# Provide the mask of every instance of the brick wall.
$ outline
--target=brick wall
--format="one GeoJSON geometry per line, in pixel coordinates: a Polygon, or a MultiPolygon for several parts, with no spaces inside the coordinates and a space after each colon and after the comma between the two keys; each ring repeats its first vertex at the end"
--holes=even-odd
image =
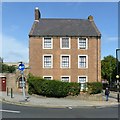
{"type": "MultiPolygon", "coordinates": [[[[19,81],[18,80],[20,76],[21,78],[20,72],[18,71],[15,72],[17,73],[3,73],[2,76],[3,74],[6,78],[6,90],[8,88],[10,92],[11,87],[13,90],[13,92],[22,92],[22,89],[18,87],[19,81]]],[[[27,74],[25,74],[29,72],[27,71],[26,70],[24,75],[27,80],[27,74]]],[[[26,86],[26,92],[28,90],[28,86],[26,86]]]]}
{"type": "Polygon", "coordinates": [[[53,79],[60,80],[60,76],[62,76],[66,75],[71,76],[71,82],[78,82],[78,76],[79,76],[83,75],[88,76],[88,81],[90,82],[97,81],[101,81],[101,72],[100,55],[100,39],[99,39],[95,37],[89,37],[88,40],[88,49],[86,50],[79,50],[78,47],[78,37],[71,37],[71,49],[64,50],[63,48],[61,51],[60,46],[60,37],[53,37],[53,49],[43,49],[42,42],[42,37],[30,37],[29,44],[29,64],[31,68],[30,71],[33,75],[40,76],[53,76],[53,79]],[[71,68],[69,69],[61,69],[60,66],[60,55],[62,54],[66,54],[71,55],[71,68]],[[43,54],[52,54],[53,56],[53,68],[51,69],[43,69],[43,54]],[[86,69],[78,69],[78,55],[88,55],[88,68],[86,69]]]}

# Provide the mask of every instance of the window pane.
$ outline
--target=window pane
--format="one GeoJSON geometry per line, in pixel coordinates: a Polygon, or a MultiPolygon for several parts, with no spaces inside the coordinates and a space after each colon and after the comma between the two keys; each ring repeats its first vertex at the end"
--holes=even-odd
{"type": "Polygon", "coordinates": [[[69,38],[62,38],[62,48],[69,48],[69,38]]]}
{"type": "Polygon", "coordinates": [[[86,56],[79,56],[79,68],[86,68],[86,56]]]}
{"type": "Polygon", "coordinates": [[[79,83],[81,83],[81,90],[87,89],[86,88],[86,77],[79,77],[79,83]]]}
{"type": "Polygon", "coordinates": [[[44,67],[47,68],[51,68],[51,56],[44,56],[44,67]]]}
{"type": "Polygon", "coordinates": [[[51,80],[51,77],[44,77],[44,79],[49,80],[51,80]]]}
{"type": "Polygon", "coordinates": [[[65,82],[69,82],[69,77],[62,77],[62,81],[65,82]]]}
{"type": "Polygon", "coordinates": [[[62,56],[62,68],[69,68],[69,56],[62,56]]]}
{"type": "Polygon", "coordinates": [[[79,49],[86,49],[86,39],[83,39],[79,38],[79,43],[78,43],[79,45],[79,49]]]}
{"type": "Polygon", "coordinates": [[[44,48],[51,48],[52,46],[51,38],[44,38],[44,48]]]}
{"type": "Polygon", "coordinates": [[[86,77],[79,77],[79,82],[82,83],[86,83],[86,77]]]}

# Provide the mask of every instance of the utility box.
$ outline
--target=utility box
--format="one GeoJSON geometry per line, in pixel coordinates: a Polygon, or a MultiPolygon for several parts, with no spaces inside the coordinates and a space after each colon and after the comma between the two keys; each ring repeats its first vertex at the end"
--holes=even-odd
{"type": "Polygon", "coordinates": [[[4,76],[0,76],[0,91],[6,91],[6,77],[4,76]]]}

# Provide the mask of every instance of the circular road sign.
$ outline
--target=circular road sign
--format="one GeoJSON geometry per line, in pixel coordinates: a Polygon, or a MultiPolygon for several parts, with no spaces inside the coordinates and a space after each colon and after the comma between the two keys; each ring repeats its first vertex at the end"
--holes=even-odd
{"type": "Polygon", "coordinates": [[[18,68],[21,72],[22,71],[25,69],[25,65],[21,63],[21,65],[20,63],[18,68]]]}

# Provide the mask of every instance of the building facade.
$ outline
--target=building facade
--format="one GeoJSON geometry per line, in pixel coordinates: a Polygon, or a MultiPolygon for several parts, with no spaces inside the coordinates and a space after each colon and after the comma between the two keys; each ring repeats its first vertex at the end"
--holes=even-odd
{"type": "Polygon", "coordinates": [[[100,49],[101,34],[97,28],[94,22],[93,16],[89,16],[88,19],[53,19],[41,18],[40,10],[37,7],[35,10],[35,20],[29,34],[29,59],[30,73],[31,73],[36,76],[40,76],[46,79],[51,79],[59,80],[67,82],[81,82],[79,83],[94,82],[101,81],[101,53],[100,49]]]}

